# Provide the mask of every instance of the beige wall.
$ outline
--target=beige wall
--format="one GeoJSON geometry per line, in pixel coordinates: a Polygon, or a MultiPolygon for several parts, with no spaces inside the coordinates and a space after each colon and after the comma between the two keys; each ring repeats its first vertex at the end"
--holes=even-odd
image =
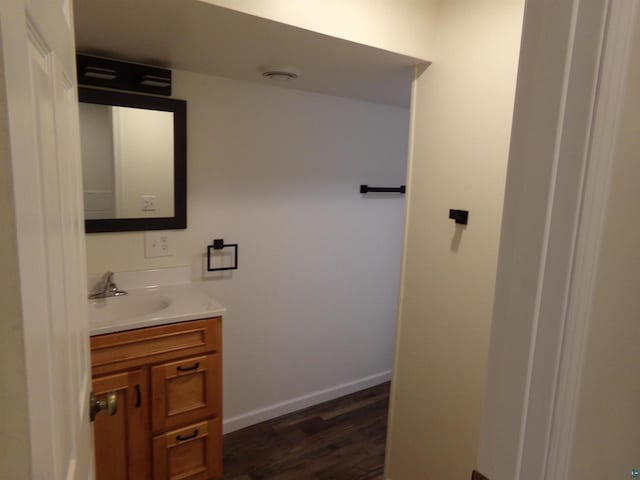
{"type": "Polygon", "coordinates": [[[386,476],[391,480],[468,479],[476,462],[489,338],[502,208],[524,2],[520,0],[457,0],[442,2],[437,25],[437,48],[434,62],[415,82],[408,211],[399,326],[393,387],[386,476]],[[468,227],[457,226],[447,217],[450,208],[470,210],[468,227]]]}
{"type": "Polygon", "coordinates": [[[209,3],[328,35],[429,61],[433,59],[434,51],[434,27],[437,16],[439,0],[267,0],[202,0],[209,3]]]}
{"type": "Polygon", "coordinates": [[[638,290],[640,283],[640,220],[635,211],[640,202],[640,66],[636,60],[640,55],[640,27],[636,29],[625,95],[625,106],[613,169],[607,208],[605,228],[600,252],[593,307],[578,407],[577,423],[572,454],[570,480],[628,479],[632,468],[640,469],[640,387],[639,376],[640,354],[640,296],[638,290]]]}
{"type": "Polygon", "coordinates": [[[30,452],[23,340],[21,304],[20,299],[19,276],[13,198],[13,190],[10,163],[10,153],[3,70],[2,49],[0,44],[0,226],[0,297],[0,378],[2,382],[0,388],[0,479],[30,479],[30,452]]]}

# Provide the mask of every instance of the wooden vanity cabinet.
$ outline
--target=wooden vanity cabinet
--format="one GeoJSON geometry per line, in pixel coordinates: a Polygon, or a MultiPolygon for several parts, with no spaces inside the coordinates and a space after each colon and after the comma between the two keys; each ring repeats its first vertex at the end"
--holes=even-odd
{"type": "Polygon", "coordinates": [[[221,317],[191,321],[91,337],[91,352],[93,375],[93,390],[97,398],[114,391],[118,400],[118,410],[113,417],[100,412],[94,423],[94,437],[97,480],[212,480],[222,476],[222,452],[221,401],[222,385],[221,317]]]}

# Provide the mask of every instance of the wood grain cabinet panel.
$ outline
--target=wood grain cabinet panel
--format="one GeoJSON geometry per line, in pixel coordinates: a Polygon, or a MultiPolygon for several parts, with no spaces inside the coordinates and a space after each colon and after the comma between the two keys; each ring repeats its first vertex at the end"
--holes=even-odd
{"type": "Polygon", "coordinates": [[[151,370],[152,396],[152,423],[154,432],[158,433],[167,429],[190,423],[210,417],[220,417],[220,409],[220,360],[218,354],[209,354],[203,356],[193,357],[154,366],[151,370]]]}
{"type": "Polygon", "coordinates": [[[154,327],[150,327],[122,332],[91,337],[91,352],[92,368],[95,375],[117,370],[127,369],[148,364],[191,355],[220,350],[221,336],[221,317],[212,319],[192,321],[154,327]]]}
{"type": "Polygon", "coordinates": [[[118,400],[118,409],[114,417],[99,412],[94,424],[96,480],[212,480],[222,477],[222,427],[221,316],[211,319],[199,320],[91,337],[93,380],[93,391],[98,398],[110,392],[115,392],[118,400]]]}
{"type": "Polygon", "coordinates": [[[208,480],[219,477],[222,473],[221,443],[221,423],[219,418],[198,423],[154,437],[153,443],[154,457],[154,480],[208,480]]]}
{"type": "Polygon", "coordinates": [[[135,370],[93,379],[93,390],[97,399],[110,392],[115,392],[117,397],[117,413],[109,417],[106,412],[99,412],[94,423],[94,445],[97,480],[151,480],[150,459],[151,461],[148,388],[148,376],[146,370],[135,370]]]}

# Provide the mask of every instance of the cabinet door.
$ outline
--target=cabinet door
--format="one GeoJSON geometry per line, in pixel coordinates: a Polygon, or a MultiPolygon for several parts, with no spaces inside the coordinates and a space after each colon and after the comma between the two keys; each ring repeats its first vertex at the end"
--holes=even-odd
{"type": "Polygon", "coordinates": [[[97,398],[114,391],[117,397],[117,413],[109,417],[106,412],[99,412],[94,423],[94,433],[96,472],[96,480],[149,480],[151,476],[150,437],[149,414],[148,375],[146,370],[137,370],[93,378],[93,391],[97,398]]]}
{"type": "Polygon", "coordinates": [[[219,354],[208,354],[154,366],[151,371],[152,383],[152,421],[154,433],[159,433],[167,430],[199,421],[209,417],[220,417],[221,366],[219,354]]]}
{"type": "Polygon", "coordinates": [[[218,418],[198,423],[154,437],[154,480],[209,480],[222,476],[221,440],[221,420],[218,418]]]}

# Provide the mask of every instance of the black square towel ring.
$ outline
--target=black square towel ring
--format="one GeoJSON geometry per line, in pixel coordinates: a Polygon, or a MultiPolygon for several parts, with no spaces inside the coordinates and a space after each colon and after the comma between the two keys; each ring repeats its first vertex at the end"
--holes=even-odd
{"type": "Polygon", "coordinates": [[[211,272],[215,271],[219,271],[238,270],[238,244],[225,244],[223,239],[214,239],[213,244],[207,246],[207,271],[211,272]],[[216,268],[212,266],[212,250],[221,250],[225,248],[234,248],[234,262],[233,266],[229,267],[220,267],[216,268]]]}

